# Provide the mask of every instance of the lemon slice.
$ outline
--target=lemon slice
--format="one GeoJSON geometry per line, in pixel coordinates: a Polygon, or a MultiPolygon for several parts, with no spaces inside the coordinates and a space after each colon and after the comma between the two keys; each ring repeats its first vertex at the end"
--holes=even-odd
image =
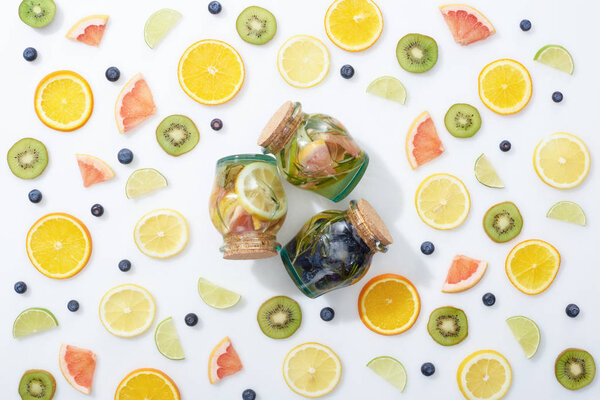
{"type": "Polygon", "coordinates": [[[13,324],[13,337],[18,338],[42,332],[58,326],[58,322],[53,314],[49,310],[41,308],[28,308],[20,313],[15,320],[13,324]]]}
{"type": "Polygon", "coordinates": [[[482,350],[476,352],[465,358],[459,366],[457,374],[457,379],[459,388],[467,400],[499,400],[507,393],[510,387],[512,378],[512,372],[511,367],[508,361],[504,356],[497,352],[492,350],[482,350]]]}
{"type": "Polygon", "coordinates": [[[574,63],[571,55],[564,47],[557,45],[547,45],[538,50],[533,59],[546,65],[567,73],[572,75],[574,71],[574,63]]]}
{"type": "Polygon", "coordinates": [[[587,225],[586,224],[586,217],[584,212],[582,208],[577,204],[573,202],[569,201],[559,201],[551,207],[549,211],[547,212],[546,217],[583,226],[587,225]]]}
{"type": "Polygon", "coordinates": [[[133,172],[128,178],[125,189],[127,198],[135,198],[160,189],[166,187],[168,184],[166,178],[157,170],[150,168],[145,168],[143,169],[139,169],[133,172]]]}
{"type": "Polygon", "coordinates": [[[368,85],[366,92],[388,100],[396,101],[401,104],[405,104],[407,96],[407,93],[405,88],[397,78],[389,76],[383,76],[378,78],[377,78],[368,85]]]}
{"type": "Polygon", "coordinates": [[[528,318],[523,316],[515,316],[507,319],[506,321],[515,338],[521,346],[527,357],[527,358],[531,358],[537,351],[541,338],[540,330],[535,322],[528,318]]]}
{"type": "Polygon", "coordinates": [[[584,142],[576,136],[566,133],[559,132],[548,136],[539,143],[535,149],[534,154],[534,167],[537,174],[546,184],[559,189],[569,189],[577,186],[582,183],[589,171],[590,167],[590,154],[584,142]]]}
{"type": "Polygon", "coordinates": [[[245,166],[237,176],[235,184],[235,191],[238,196],[240,204],[251,214],[265,220],[276,220],[284,216],[287,211],[287,202],[285,194],[278,172],[277,168],[273,165],[262,162],[255,162],[245,166]]]}
{"type": "Polygon", "coordinates": [[[348,51],[361,51],[366,49],[373,45],[381,35],[383,27],[383,16],[377,5],[371,0],[335,0],[328,9],[325,16],[325,26],[327,35],[332,42],[337,46],[348,51]]]}
{"type": "Polygon", "coordinates": [[[505,187],[502,181],[496,172],[490,161],[486,158],[485,154],[481,154],[478,158],[475,163],[475,175],[477,180],[484,185],[493,188],[503,188],[505,187]]]}
{"type": "Polygon", "coordinates": [[[407,380],[407,376],[405,368],[400,362],[393,358],[388,356],[380,356],[382,357],[377,357],[370,361],[367,365],[371,370],[395,387],[401,392],[404,390],[407,380]]]}
{"type": "Polygon", "coordinates": [[[238,303],[242,296],[236,293],[216,285],[209,281],[203,278],[199,278],[198,285],[198,291],[200,296],[205,303],[213,308],[224,309],[232,307],[238,303]]]}
{"type": "Polygon", "coordinates": [[[491,110],[497,113],[505,115],[517,113],[527,105],[531,97],[532,91],[532,85],[531,78],[528,71],[523,65],[516,61],[509,59],[502,59],[493,62],[484,67],[479,76],[479,96],[483,103],[491,110]]]}
{"type": "Polygon", "coordinates": [[[328,51],[324,44],[316,38],[306,35],[298,35],[292,37],[285,42],[279,50],[277,58],[278,70],[283,79],[289,84],[295,87],[302,88],[306,88],[314,86],[322,81],[328,73],[330,64],[328,51]]]}
{"type": "Polygon", "coordinates": [[[560,254],[553,246],[546,242],[537,239],[533,239],[519,243],[512,249],[507,257],[505,265],[505,269],[510,281],[517,289],[526,294],[531,295],[536,295],[541,293],[547,289],[553,281],[557,274],[560,266],[561,260],[560,254]]]}
{"type": "Polygon", "coordinates": [[[415,201],[418,215],[426,224],[436,229],[445,230],[452,229],[462,224],[468,215],[470,208],[470,198],[469,193],[462,181],[454,176],[442,173],[429,176],[420,185],[417,190],[415,201]]]}
{"type": "Polygon", "coordinates": [[[156,309],[154,300],[151,294],[145,289],[139,286],[132,284],[124,284],[111,289],[105,294],[101,300],[99,308],[100,320],[108,332],[116,336],[123,337],[133,337],[144,333],[153,323],[156,309]]]}
{"type": "Polygon", "coordinates": [[[178,11],[166,8],[154,12],[146,22],[144,29],[144,38],[147,45],[152,49],[157,45],[176,24],[182,16],[178,11]]]}
{"type": "Polygon", "coordinates": [[[155,343],[160,353],[167,358],[173,360],[183,360],[185,357],[176,329],[175,324],[171,316],[158,324],[155,333],[155,343]]]}
{"type": "Polygon", "coordinates": [[[287,385],[295,392],[303,396],[312,398],[324,396],[332,391],[340,381],[342,369],[341,363],[339,357],[328,347],[318,343],[304,343],[292,349],[287,355],[284,361],[283,370],[283,374],[287,385]]]}
{"type": "Polygon", "coordinates": [[[135,226],[134,233],[135,242],[139,250],[144,254],[150,257],[157,258],[169,258],[179,253],[186,246],[188,238],[188,228],[186,220],[181,214],[176,211],[167,209],[160,209],[151,212],[142,217],[135,226]]]}

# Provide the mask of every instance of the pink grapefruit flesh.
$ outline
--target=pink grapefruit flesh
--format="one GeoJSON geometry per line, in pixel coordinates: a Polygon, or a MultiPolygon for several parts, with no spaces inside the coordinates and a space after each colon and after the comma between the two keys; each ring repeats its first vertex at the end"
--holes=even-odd
{"type": "Polygon", "coordinates": [[[124,133],[138,126],[156,112],[156,107],[149,87],[142,75],[138,73],[128,82],[122,90],[117,100],[115,108],[115,116],[118,128],[120,133],[124,133]]]}
{"type": "Polygon", "coordinates": [[[109,17],[106,15],[94,15],[82,19],[75,24],[69,31],[66,36],[67,38],[78,41],[93,46],[99,46],[102,40],[109,17]]]}
{"type": "Polygon", "coordinates": [[[103,161],[93,156],[82,154],[77,154],[76,157],[77,161],[83,181],[83,184],[86,188],[94,184],[106,181],[112,179],[115,175],[112,169],[103,161]]]}
{"type": "Polygon", "coordinates": [[[453,4],[440,7],[440,10],[451,32],[456,43],[464,46],[487,38],[496,32],[494,27],[486,17],[474,8],[465,5],[457,4],[453,4]]]}
{"type": "Polygon", "coordinates": [[[480,281],[484,274],[487,268],[487,262],[475,259],[462,255],[456,255],[453,260],[442,289],[442,292],[449,293],[462,292],[472,287],[480,281]]]}
{"type": "Polygon", "coordinates": [[[74,346],[63,344],[60,349],[59,362],[61,371],[68,383],[79,391],[85,394],[90,394],[96,365],[96,356],[92,351],[74,346]]]}
{"type": "Polygon", "coordinates": [[[208,371],[210,383],[215,383],[227,376],[233,375],[242,369],[242,364],[240,359],[229,338],[226,337],[215,347],[210,356],[209,363],[209,369],[208,371]]]}
{"type": "Polygon", "coordinates": [[[440,156],[444,151],[443,145],[438,135],[434,124],[428,112],[425,111],[415,119],[411,126],[407,135],[406,146],[406,152],[409,163],[414,170],[422,165],[427,163],[440,156]]]}

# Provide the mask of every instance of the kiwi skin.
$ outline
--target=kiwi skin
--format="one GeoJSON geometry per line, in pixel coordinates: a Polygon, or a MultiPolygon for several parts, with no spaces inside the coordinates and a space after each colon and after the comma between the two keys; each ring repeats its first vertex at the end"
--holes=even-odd
{"type": "Polygon", "coordinates": [[[574,348],[569,348],[560,353],[557,358],[555,364],[555,374],[556,378],[561,385],[567,389],[572,390],[578,390],[588,385],[593,381],[595,374],[595,363],[593,357],[585,350],[574,348]],[[571,359],[579,364],[583,364],[583,372],[584,376],[579,376],[575,378],[570,376],[569,373],[567,364],[571,359]]]}
{"type": "Polygon", "coordinates": [[[30,138],[23,138],[15,143],[9,150],[7,154],[7,162],[12,173],[16,176],[22,179],[33,179],[40,175],[45,169],[48,163],[48,153],[44,144],[36,139],[30,138]],[[23,165],[23,158],[26,154],[30,156],[27,158],[33,158],[31,164],[23,165]]]}
{"type": "Polygon", "coordinates": [[[398,41],[396,49],[396,56],[399,63],[402,68],[409,72],[416,73],[422,73],[428,71],[436,64],[438,57],[438,47],[436,42],[432,37],[416,33],[412,33],[404,36],[398,41]]]}
{"type": "Polygon", "coordinates": [[[200,135],[196,126],[192,120],[186,116],[182,115],[170,115],[161,121],[156,130],[156,138],[159,144],[167,154],[177,157],[194,149],[198,143],[200,135]],[[176,138],[171,134],[176,132],[179,136],[182,132],[184,136],[176,138]]]}
{"type": "Polygon", "coordinates": [[[445,125],[449,133],[453,136],[459,138],[468,138],[474,136],[479,130],[481,126],[481,117],[477,109],[469,104],[457,103],[450,107],[445,116],[445,125]]]}
{"type": "Polygon", "coordinates": [[[46,26],[53,20],[56,12],[56,6],[53,0],[24,0],[20,3],[19,10],[19,18],[26,24],[34,28],[40,28],[46,26]],[[36,14],[35,9],[39,7],[41,12],[37,13],[36,14]]]}
{"type": "Polygon", "coordinates": [[[270,41],[274,36],[277,30],[277,24],[276,19],[271,12],[263,8],[256,6],[250,6],[241,12],[236,21],[236,29],[240,37],[246,42],[257,45],[263,45],[270,41]]]}
{"type": "Polygon", "coordinates": [[[275,296],[262,304],[257,313],[257,320],[260,328],[265,335],[274,339],[283,339],[291,336],[300,326],[302,319],[302,313],[300,307],[296,301],[286,296],[275,296]],[[278,318],[277,325],[273,324],[273,318],[278,318]]]}
{"type": "Polygon", "coordinates": [[[453,346],[463,341],[468,335],[468,320],[463,310],[450,306],[446,306],[435,309],[430,315],[427,327],[429,333],[433,340],[444,346],[453,346]],[[454,324],[455,332],[442,332],[441,327],[445,319],[449,321],[449,322],[454,324]]]}
{"type": "Polygon", "coordinates": [[[20,381],[18,390],[22,400],[34,400],[38,399],[45,400],[51,400],[54,396],[56,389],[56,383],[55,379],[51,373],[47,371],[38,369],[34,369],[25,371],[20,381]],[[43,381],[46,385],[50,384],[49,392],[45,392],[42,397],[36,397],[28,393],[27,389],[30,381],[35,379],[36,380],[43,381]]]}
{"type": "Polygon", "coordinates": [[[515,204],[511,202],[502,202],[490,207],[484,216],[483,221],[483,228],[487,235],[494,241],[498,243],[503,243],[511,240],[518,236],[522,229],[523,223],[523,219],[519,210],[515,204]],[[505,232],[498,232],[494,226],[498,218],[510,219],[509,223],[513,226],[505,232]]]}

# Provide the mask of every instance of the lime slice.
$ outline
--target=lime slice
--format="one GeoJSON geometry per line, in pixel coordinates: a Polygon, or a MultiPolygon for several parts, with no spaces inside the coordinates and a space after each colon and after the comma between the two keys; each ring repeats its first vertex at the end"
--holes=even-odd
{"type": "Polygon", "coordinates": [[[569,201],[559,201],[550,208],[546,215],[546,217],[583,226],[587,225],[586,224],[586,217],[584,212],[582,208],[577,204],[573,202],[569,201]]]}
{"type": "Polygon", "coordinates": [[[383,98],[405,104],[407,96],[406,90],[399,80],[390,76],[383,76],[376,79],[370,83],[366,90],[366,92],[383,98]]]}
{"type": "Polygon", "coordinates": [[[372,359],[367,365],[367,367],[398,389],[401,393],[403,391],[406,385],[407,379],[406,371],[404,367],[400,362],[393,358],[388,356],[382,356],[372,359]]]}
{"type": "Polygon", "coordinates": [[[29,308],[20,313],[15,320],[13,326],[13,337],[18,338],[41,332],[58,326],[58,322],[53,314],[46,309],[40,308],[29,308]]]}
{"type": "Polygon", "coordinates": [[[534,60],[572,75],[574,70],[574,63],[571,55],[564,47],[557,45],[546,45],[539,50],[535,55],[534,60]]]}
{"type": "Polygon", "coordinates": [[[515,316],[507,319],[506,321],[513,334],[525,353],[527,358],[531,358],[536,352],[540,343],[540,339],[541,337],[539,329],[535,322],[528,318],[523,316],[515,316]]]}
{"type": "Polygon", "coordinates": [[[213,308],[224,309],[232,307],[238,303],[241,297],[240,295],[236,293],[218,286],[203,278],[200,278],[198,282],[198,291],[200,296],[205,303],[213,308]]]}
{"type": "Polygon", "coordinates": [[[150,168],[143,169],[139,169],[133,172],[128,179],[126,185],[126,192],[127,198],[135,198],[140,196],[157,190],[166,187],[168,184],[166,178],[161,173],[154,169],[150,168]]]}
{"type": "Polygon", "coordinates": [[[486,186],[493,188],[503,188],[505,187],[502,181],[498,175],[490,162],[485,156],[485,154],[481,154],[476,161],[474,169],[476,178],[479,182],[486,186]]]}
{"type": "Polygon", "coordinates": [[[162,355],[171,360],[181,360],[185,358],[183,350],[172,317],[169,317],[158,324],[155,333],[155,342],[158,350],[162,355]]]}
{"type": "Polygon", "coordinates": [[[276,166],[262,162],[255,162],[245,166],[238,175],[235,184],[235,190],[241,204],[247,212],[264,220],[276,220],[284,216],[287,211],[287,202],[284,190],[276,166]]]}
{"type": "Polygon", "coordinates": [[[164,8],[153,13],[146,22],[144,29],[144,36],[146,44],[152,49],[160,42],[179,20],[182,15],[177,11],[168,8],[164,8]]]}

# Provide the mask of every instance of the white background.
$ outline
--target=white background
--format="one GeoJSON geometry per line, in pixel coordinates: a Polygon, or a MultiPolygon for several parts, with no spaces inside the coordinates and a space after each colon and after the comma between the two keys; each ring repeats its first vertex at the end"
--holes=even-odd
{"type": "Polygon", "coordinates": [[[215,17],[207,12],[207,1],[57,0],[57,17],[48,27],[34,31],[17,18],[18,1],[0,1],[0,40],[1,48],[0,113],[3,123],[0,154],[22,137],[34,137],[46,143],[51,158],[47,170],[34,182],[15,178],[5,165],[0,170],[3,192],[1,214],[0,367],[3,398],[14,399],[22,371],[43,367],[56,375],[58,400],[86,398],[69,386],[58,370],[58,352],[61,342],[92,349],[99,356],[91,399],[109,399],[125,374],[139,367],[158,367],[173,378],[185,399],[240,399],[243,388],[255,388],[259,399],[297,399],[281,378],[282,360],[291,347],[314,340],[332,347],[343,361],[343,380],[329,398],[426,399],[461,399],[455,376],[459,362],[475,350],[490,348],[504,353],[513,367],[513,383],[507,398],[597,399],[600,377],[579,393],[566,391],[554,378],[554,358],[565,348],[575,346],[589,350],[600,363],[600,346],[595,329],[599,329],[597,240],[600,233],[598,174],[595,166],[598,148],[599,84],[596,29],[599,8],[595,2],[546,0],[512,1],[472,1],[494,24],[498,34],[485,41],[464,48],[455,44],[437,8],[442,1],[378,1],[385,19],[383,34],[373,47],[357,55],[337,48],[327,39],[322,22],[329,1],[223,1],[223,12],[215,17]],[[291,282],[278,257],[255,262],[223,261],[218,250],[222,239],[210,223],[207,208],[216,159],[230,154],[260,151],[255,142],[266,120],[287,99],[302,101],[305,111],[328,113],[340,119],[372,158],[368,171],[349,199],[337,204],[286,184],[290,213],[278,239],[285,244],[312,214],[326,208],[345,208],[350,198],[366,197],[381,214],[395,238],[388,254],[377,254],[366,278],[356,285],[310,301],[291,282]],[[181,53],[195,41],[208,38],[225,40],[239,51],[245,62],[246,80],[240,93],[228,104],[210,107],[195,103],[179,88],[176,70],[181,53]],[[42,215],[58,211],[71,213],[86,223],[93,238],[93,254],[86,268],[74,278],[58,281],[41,276],[28,261],[25,249],[26,230],[42,215]],[[412,329],[395,337],[382,337],[368,330],[359,320],[356,305],[358,293],[368,279],[386,272],[402,273],[416,285],[422,300],[421,315],[412,329]],[[33,111],[34,88],[43,76],[57,69],[72,69],[87,78],[94,92],[95,108],[89,123],[74,133],[60,133],[43,126],[33,111]],[[576,134],[586,142],[592,154],[592,170],[581,187],[563,192],[544,185],[532,168],[532,151],[541,138],[558,130],[576,134]],[[449,172],[461,178],[469,188],[473,206],[465,224],[450,232],[438,232],[421,223],[414,208],[414,192],[420,181],[435,172],[449,172]],[[515,116],[498,116],[484,107],[477,96],[477,77],[484,64],[505,57],[517,59],[530,70],[535,88],[528,107],[515,116]],[[157,314],[152,330],[132,340],[113,337],[101,326],[97,310],[100,297],[113,286],[130,282],[145,286],[157,301],[157,314]],[[563,262],[554,284],[540,296],[525,296],[508,283],[503,262],[512,245],[529,238],[546,239],[560,250],[563,262]],[[281,44],[294,34],[310,34],[322,39],[331,53],[331,69],[324,83],[305,91],[288,86],[277,73],[276,54],[281,44]],[[138,251],[131,236],[135,223],[144,213],[167,206],[184,214],[190,226],[190,240],[184,252],[167,261],[149,259],[138,251]],[[135,131],[119,135],[114,119],[114,103],[122,85],[137,72],[143,72],[153,93],[159,112],[135,131]],[[304,316],[301,328],[290,339],[275,341],[263,335],[256,324],[256,310],[265,299],[282,293],[300,301],[304,316]],[[410,122],[424,110],[430,111],[447,153],[416,171],[410,170],[403,145],[410,122]],[[195,151],[176,159],[165,154],[155,141],[154,131],[161,118],[174,113],[187,114],[200,128],[201,140],[195,151]],[[409,74],[400,68],[394,55],[397,39],[412,31],[434,36],[440,48],[438,64],[426,74],[409,74]],[[458,346],[443,348],[426,334],[427,317],[434,308],[447,305],[463,308],[469,317],[469,337],[458,346]],[[487,207],[505,200],[515,201],[524,216],[524,228],[517,240],[495,245],[484,233],[480,223],[487,207]],[[254,3],[270,9],[278,19],[278,33],[268,45],[254,46],[241,41],[234,28],[238,12],[254,3]],[[440,288],[454,254],[464,254],[489,261],[487,273],[478,285],[463,294],[442,294],[440,288]],[[215,385],[207,383],[207,358],[213,347],[228,334],[243,361],[244,371],[215,385]],[[447,134],[442,121],[448,107],[457,102],[469,102],[479,108],[484,125],[473,139],[459,140],[447,134]],[[12,321],[21,310],[34,306],[48,307],[58,317],[60,328],[16,341],[11,335],[12,321]],[[147,197],[128,201],[123,187],[131,171],[154,166],[167,177],[170,187],[147,197]],[[66,30],[79,18],[95,13],[111,15],[101,47],[95,48],[65,39],[66,30]],[[150,13],[167,6],[179,10],[184,18],[154,51],[143,41],[143,26],[150,13]],[[507,316],[526,315],[539,323],[543,338],[537,354],[528,361],[504,322],[507,316]],[[158,321],[173,315],[186,355],[186,361],[169,361],[158,353],[152,334],[158,321]],[[408,372],[408,385],[401,395],[364,366],[371,358],[387,354],[401,360],[408,372]],[[204,304],[195,290],[200,275],[242,294],[242,302],[230,310],[214,310],[204,304]],[[117,176],[112,181],[83,189],[74,153],[87,153],[100,157],[113,167],[117,176]],[[572,52],[576,65],[573,77],[532,61],[535,52],[546,43],[562,44],[572,52]],[[380,75],[398,76],[409,92],[406,106],[364,94],[367,83],[380,75]],[[559,199],[577,201],[588,214],[588,226],[584,228],[544,218],[548,208],[559,199]],[[507,186],[501,190],[486,188],[474,180],[474,160],[485,151],[507,186]],[[132,149],[136,157],[131,165],[119,165],[116,155],[123,146],[132,149]],[[104,70],[114,64],[123,74],[116,84],[104,79],[104,70]],[[39,59],[29,64],[20,55],[26,46],[38,48],[39,59]],[[337,316],[329,324],[319,319],[320,308],[333,306],[337,316]],[[341,79],[338,69],[348,62],[357,69],[352,80],[341,79]],[[568,319],[563,309],[573,301],[583,310],[577,319],[568,319]],[[427,258],[418,251],[423,240],[435,242],[436,252],[427,258]],[[26,194],[35,187],[45,195],[41,204],[30,204],[26,194]],[[187,312],[197,312],[201,322],[192,329],[182,321],[187,312]],[[421,376],[420,365],[428,360],[436,364],[435,376],[421,376]],[[484,307],[480,298],[487,290],[496,294],[496,306],[484,307]],[[103,203],[107,213],[99,219],[88,211],[93,203],[103,203]],[[224,120],[224,130],[215,134],[208,125],[215,116],[224,120]],[[125,257],[134,263],[130,273],[120,272],[116,264],[125,257]],[[20,279],[30,287],[25,295],[17,295],[11,287],[20,279]],[[509,138],[514,148],[506,154],[499,151],[498,142],[509,138]],[[534,26],[528,33],[518,29],[521,18],[529,18],[534,26]],[[77,313],[68,312],[66,303],[76,298],[82,306],[77,313]],[[550,100],[554,90],[561,90],[566,98],[558,105],[550,100]]]}

